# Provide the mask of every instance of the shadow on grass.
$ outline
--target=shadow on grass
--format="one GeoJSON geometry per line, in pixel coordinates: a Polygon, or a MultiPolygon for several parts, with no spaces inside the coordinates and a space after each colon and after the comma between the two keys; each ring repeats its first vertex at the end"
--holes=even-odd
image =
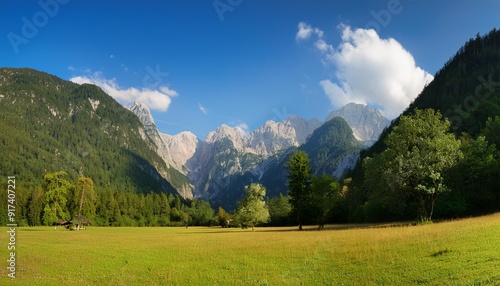
{"type": "MultiPolygon", "coordinates": [[[[26,226],[22,226],[24,227],[17,227],[17,230],[24,232],[27,231],[31,231],[31,232],[35,231],[39,231],[43,232],[49,230],[55,231],[54,230],[53,226],[42,227],[38,226],[32,227],[26,226]]],[[[63,229],[62,227],[61,229],[63,229]]]]}
{"type": "MultiPolygon", "coordinates": [[[[401,227],[405,226],[409,226],[412,224],[409,222],[402,222],[398,223],[371,223],[361,224],[336,224],[326,225],[321,229],[319,230],[317,225],[309,225],[303,226],[303,231],[318,231],[341,230],[357,229],[376,228],[401,227]]],[[[243,229],[241,227],[223,228],[214,226],[212,227],[202,227],[197,226],[193,227],[189,227],[189,233],[231,233],[252,232],[251,227],[243,229]]],[[[280,227],[272,226],[260,226],[256,227],[254,232],[300,232],[297,226],[284,226],[280,227]]]]}
{"type": "Polygon", "coordinates": [[[449,249],[445,249],[443,250],[442,250],[435,252],[429,256],[433,257],[436,257],[444,255],[453,251],[449,249]]]}
{"type": "MultiPolygon", "coordinates": [[[[354,224],[335,224],[325,225],[323,229],[319,229],[317,225],[313,225],[303,226],[303,231],[317,231],[340,230],[360,229],[375,228],[380,228],[399,227],[408,226],[412,224],[409,222],[397,222],[393,223],[376,223],[354,224]]],[[[296,225],[295,227],[291,227],[275,228],[277,227],[267,229],[265,228],[259,228],[259,231],[264,232],[285,232],[300,231],[296,225]]]]}
{"type": "MultiPolygon", "coordinates": [[[[336,224],[326,225],[321,229],[319,230],[317,225],[311,225],[303,226],[303,231],[322,231],[345,230],[356,229],[379,228],[402,227],[411,226],[411,222],[397,222],[393,223],[377,223],[355,224],[336,224]]],[[[231,228],[209,227],[191,227],[187,229],[188,233],[196,234],[203,233],[231,233],[252,232],[251,228],[244,229],[240,228],[231,228]]],[[[298,230],[298,226],[287,226],[283,227],[256,227],[255,232],[301,232],[298,230]]]]}

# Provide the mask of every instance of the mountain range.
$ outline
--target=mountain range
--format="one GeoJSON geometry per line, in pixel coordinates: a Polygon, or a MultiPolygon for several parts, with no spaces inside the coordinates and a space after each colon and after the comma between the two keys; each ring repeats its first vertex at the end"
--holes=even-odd
{"type": "Polygon", "coordinates": [[[224,124],[208,134],[204,140],[200,140],[192,133],[188,131],[175,135],[163,134],[157,130],[150,111],[146,105],[136,102],[128,108],[134,112],[141,121],[150,140],[156,143],[156,152],[165,162],[186,176],[190,182],[180,193],[186,198],[196,197],[208,200],[216,206],[223,206],[230,209],[234,208],[246,184],[258,181],[269,187],[268,195],[286,194],[286,174],[283,167],[292,151],[300,147],[310,154],[313,167],[317,174],[327,173],[340,178],[347,169],[353,168],[357,161],[361,149],[372,144],[390,122],[377,110],[373,110],[369,106],[352,103],[330,113],[324,123],[315,118],[307,120],[295,115],[290,116],[284,120],[277,122],[270,120],[260,127],[246,135],[240,128],[234,128],[224,124]]]}
{"type": "Polygon", "coordinates": [[[307,120],[295,115],[278,122],[270,120],[255,130],[247,134],[240,129],[222,125],[201,140],[188,131],[173,135],[159,133],[149,109],[144,103],[136,102],[126,109],[96,86],[88,84],[79,85],[36,70],[3,68],[0,72],[0,139],[3,145],[0,154],[4,159],[0,164],[0,168],[6,172],[23,176],[25,186],[38,186],[44,173],[66,170],[72,179],[82,176],[92,177],[97,188],[111,188],[125,191],[142,192],[150,191],[176,193],[185,199],[200,198],[208,200],[215,206],[222,206],[231,211],[242,194],[244,186],[255,181],[267,186],[269,196],[287,192],[284,165],[294,149],[301,148],[310,154],[313,168],[319,174],[324,172],[341,178],[344,171],[354,166],[362,149],[372,144],[390,122],[377,110],[373,110],[368,106],[352,103],[330,113],[324,123],[315,118],[307,120]]]}
{"type": "MultiPolygon", "coordinates": [[[[399,117],[390,122],[378,111],[364,105],[351,103],[330,113],[323,122],[317,119],[304,119],[294,115],[278,122],[270,120],[248,134],[240,129],[222,125],[202,139],[187,131],[175,135],[163,134],[158,130],[147,106],[138,101],[126,109],[98,87],[90,84],[77,84],[34,69],[0,68],[0,170],[9,176],[16,176],[17,188],[32,190],[40,188],[43,175],[50,172],[66,171],[70,181],[82,176],[93,178],[96,190],[143,193],[155,192],[176,194],[185,199],[200,198],[210,201],[213,207],[221,206],[230,211],[234,209],[243,192],[243,187],[251,183],[263,183],[269,197],[287,193],[285,165],[294,150],[304,150],[309,156],[312,169],[317,176],[325,173],[341,179],[348,169],[352,180],[345,198],[342,221],[362,221],[366,219],[406,219],[405,213],[386,215],[385,207],[393,202],[390,192],[385,188],[374,193],[372,184],[364,182],[364,170],[360,158],[376,156],[385,150],[384,140],[398,123],[399,117]]],[[[464,160],[448,175],[452,191],[441,197],[441,215],[446,217],[497,210],[499,157],[496,145],[500,146],[500,58],[499,52],[500,32],[494,28],[489,34],[469,40],[442,68],[431,82],[402,114],[410,115],[418,109],[431,108],[438,111],[451,122],[451,130],[463,143],[464,160]]]]}

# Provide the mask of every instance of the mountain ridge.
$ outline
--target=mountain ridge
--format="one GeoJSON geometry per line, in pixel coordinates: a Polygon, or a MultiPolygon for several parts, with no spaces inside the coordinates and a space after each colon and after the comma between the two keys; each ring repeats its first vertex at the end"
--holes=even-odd
{"type": "MultiPolygon", "coordinates": [[[[68,170],[75,178],[77,173],[92,177],[96,182],[96,187],[104,187],[115,183],[117,175],[110,175],[115,171],[120,172],[117,188],[144,192],[154,189],[178,193],[185,199],[202,198],[224,205],[234,206],[245,184],[264,181],[270,186],[277,186],[268,194],[286,193],[284,180],[267,174],[283,167],[282,162],[292,151],[306,144],[315,130],[326,124],[314,118],[307,120],[295,115],[278,122],[269,119],[260,127],[248,133],[224,124],[208,134],[204,141],[188,131],[173,135],[159,133],[149,107],[137,101],[126,109],[96,86],[88,84],[81,85],[60,79],[48,74],[29,69],[1,69],[3,82],[0,86],[0,104],[14,106],[15,102],[34,107],[32,113],[13,111],[8,112],[21,114],[22,128],[29,131],[19,134],[21,141],[28,141],[35,147],[26,154],[44,153],[44,157],[61,156],[51,164],[59,166],[33,172],[39,177],[49,170],[68,170]],[[36,144],[30,139],[31,128],[39,126],[47,135],[35,135],[46,147],[36,144]],[[162,188],[145,182],[151,177],[153,182],[161,182],[162,188]],[[135,171],[132,176],[124,176],[125,167],[135,171]],[[126,160],[128,162],[111,167],[107,165],[126,160]],[[19,94],[18,98],[12,98],[12,93],[19,94]],[[138,176],[141,171],[147,176],[138,176]],[[18,84],[14,89],[10,84],[18,84]],[[76,130],[82,131],[73,136],[76,130]],[[75,141],[69,145],[64,144],[75,141]]],[[[357,157],[344,155],[334,160],[341,167],[330,165],[323,171],[339,176],[357,157]]],[[[6,120],[2,126],[6,133],[11,133],[15,122],[6,120]]],[[[362,115],[362,111],[373,112],[365,106],[360,106],[358,116],[362,115]]],[[[27,158],[17,157],[17,162],[32,162],[27,158]]],[[[355,150],[347,146],[346,150],[355,150]]]]}
{"type": "MultiPolygon", "coordinates": [[[[329,173],[340,178],[347,169],[353,168],[359,157],[359,152],[363,146],[369,145],[389,122],[378,110],[374,110],[366,105],[352,103],[331,112],[324,123],[315,118],[307,120],[296,115],[292,115],[281,121],[267,120],[263,125],[248,133],[243,133],[241,129],[223,124],[207,134],[205,140],[198,139],[195,135],[188,131],[173,135],[158,132],[159,138],[152,141],[163,141],[157,145],[166,146],[161,156],[168,164],[189,178],[191,196],[205,199],[220,205],[234,207],[243,183],[259,182],[267,179],[267,185],[276,185],[276,190],[269,193],[286,193],[284,180],[266,176],[266,172],[279,167],[275,163],[284,160],[283,156],[289,156],[291,150],[298,148],[305,148],[314,154],[311,144],[307,144],[314,132],[322,127],[329,130],[322,132],[329,135],[331,139],[348,137],[344,144],[336,145],[332,142],[322,142],[323,153],[327,154],[332,163],[325,163],[321,166],[317,164],[319,171],[329,173]],[[332,128],[323,127],[334,121],[332,128]],[[359,143],[355,134],[361,139],[364,145],[359,143]],[[335,135],[335,130],[341,133],[335,135]],[[346,121],[350,119],[351,125],[346,121]]],[[[138,103],[143,109],[134,108],[139,117],[146,119],[145,124],[153,126],[153,120],[147,107],[138,103]]]]}
{"type": "Polygon", "coordinates": [[[144,127],[137,117],[96,86],[87,84],[79,85],[46,73],[30,69],[0,68],[0,140],[4,144],[0,151],[0,157],[8,159],[0,161],[0,168],[10,174],[22,176],[26,186],[40,186],[42,176],[47,172],[66,171],[71,179],[75,179],[79,176],[87,176],[93,179],[96,187],[118,189],[140,193],[149,191],[178,193],[166,178],[171,172],[160,157],[148,147],[154,143],[146,139],[144,127]]]}
{"type": "Polygon", "coordinates": [[[384,117],[380,111],[376,109],[372,109],[367,105],[353,103],[349,103],[338,110],[331,111],[324,122],[328,121],[338,116],[344,118],[353,131],[355,138],[359,141],[365,141],[372,142],[376,141],[385,128],[389,127],[390,121],[384,117]],[[358,116],[361,112],[362,116],[358,116]]]}

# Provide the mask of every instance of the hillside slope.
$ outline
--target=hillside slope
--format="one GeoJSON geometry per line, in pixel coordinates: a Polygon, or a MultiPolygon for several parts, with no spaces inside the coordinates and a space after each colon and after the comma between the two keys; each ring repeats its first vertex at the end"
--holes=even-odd
{"type": "Polygon", "coordinates": [[[143,192],[153,191],[177,193],[166,179],[169,171],[162,159],[149,148],[155,144],[151,140],[146,145],[143,138],[147,138],[145,129],[137,117],[96,86],[85,84],[79,85],[48,74],[30,69],[19,69],[1,68],[0,73],[0,140],[2,148],[0,150],[0,169],[5,174],[17,176],[19,184],[30,186],[41,185],[41,179],[45,173],[63,170],[68,172],[70,179],[74,180],[79,176],[86,176],[92,178],[97,189],[108,188],[122,191],[143,192]]]}
{"type": "MultiPolygon", "coordinates": [[[[434,79],[409,106],[402,115],[412,114],[416,108],[421,109],[431,108],[439,111],[452,122],[452,131],[459,136],[464,131],[474,136],[480,132],[489,117],[500,115],[500,30],[494,29],[482,38],[478,35],[467,42],[457,52],[436,74],[434,79]]],[[[378,153],[383,149],[383,142],[392,128],[398,122],[397,118],[386,131],[381,135],[379,140],[365,154],[378,153]]]]}
{"type": "MultiPolygon", "coordinates": [[[[421,110],[430,108],[439,111],[451,124],[449,131],[454,133],[461,143],[461,151],[465,157],[443,175],[447,187],[445,192],[437,198],[435,212],[437,216],[450,217],[488,213],[499,210],[500,197],[498,176],[500,172],[500,112],[500,30],[493,29],[490,33],[470,40],[450,59],[436,75],[434,79],[402,114],[406,116],[413,115],[417,109],[421,110]]],[[[415,205],[410,195],[381,190],[372,185],[365,183],[363,166],[360,161],[352,173],[354,183],[348,199],[351,220],[393,220],[410,218],[415,205]]],[[[382,134],[377,142],[370,148],[361,153],[361,158],[374,157],[386,150],[385,140],[400,120],[398,116],[382,134]]]]}

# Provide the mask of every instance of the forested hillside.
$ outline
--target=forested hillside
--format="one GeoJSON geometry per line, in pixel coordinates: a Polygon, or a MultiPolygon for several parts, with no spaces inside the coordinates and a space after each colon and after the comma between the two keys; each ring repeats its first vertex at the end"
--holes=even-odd
{"type": "MultiPolygon", "coordinates": [[[[424,148],[430,155],[437,154],[437,149],[425,149],[422,143],[410,144],[405,151],[389,156],[389,152],[394,152],[394,146],[390,146],[390,137],[402,123],[401,118],[413,118],[419,110],[431,109],[437,111],[436,116],[449,126],[446,132],[454,135],[460,142],[461,158],[451,166],[438,172],[427,165],[415,164],[415,168],[427,169],[431,172],[426,181],[441,181],[441,186],[429,189],[424,186],[428,184],[421,180],[414,188],[428,191],[424,194],[435,202],[434,217],[453,217],[486,213],[500,210],[500,182],[497,178],[500,174],[500,95],[500,31],[494,29],[489,33],[470,40],[450,59],[436,75],[434,79],[405,111],[401,117],[396,119],[373,146],[362,153],[362,157],[353,173],[353,185],[347,199],[349,207],[349,215],[352,220],[390,220],[414,218],[418,208],[417,199],[419,192],[415,191],[405,192],[405,185],[396,184],[400,174],[387,172],[379,174],[378,178],[370,174],[373,164],[368,163],[368,159],[401,158],[417,150],[422,155],[424,148]],[[442,190],[438,196],[437,189],[442,190]]],[[[436,133],[428,134],[414,131],[415,136],[427,138],[428,142],[435,142],[436,133]]],[[[425,129],[431,130],[437,126],[428,122],[425,129]]],[[[386,163],[403,165],[391,160],[386,163]]],[[[401,140],[412,141],[407,137],[401,137],[401,140]]]]}
{"type": "MultiPolygon", "coordinates": [[[[436,74],[434,79],[409,106],[402,114],[407,115],[411,113],[417,108],[422,109],[431,108],[439,111],[452,122],[451,130],[458,135],[465,131],[473,136],[478,135],[488,118],[500,115],[500,96],[498,96],[500,84],[500,31],[493,29],[489,34],[482,36],[478,35],[466,43],[457,52],[436,74]]],[[[396,119],[390,128],[385,131],[375,145],[366,151],[366,155],[375,152],[380,152],[383,148],[384,139],[398,120],[396,119]]]]}
{"type": "Polygon", "coordinates": [[[85,84],[79,85],[42,72],[29,69],[5,69],[0,69],[0,156],[0,168],[3,174],[18,177],[17,184],[31,188],[40,186],[43,175],[49,172],[66,171],[70,180],[74,181],[82,175],[93,179],[97,188],[146,193],[151,191],[177,193],[163,175],[169,171],[164,163],[144,142],[141,136],[144,132],[138,118],[97,87],[85,84]]]}
{"type": "Polygon", "coordinates": [[[362,149],[362,145],[355,138],[352,130],[344,119],[340,117],[335,117],[325,123],[320,128],[316,129],[307,141],[300,149],[305,151],[309,155],[314,173],[318,175],[327,174],[335,175],[338,179],[343,176],[343,171],[353,166],[356,161],[358,154],[362,149]]]}

